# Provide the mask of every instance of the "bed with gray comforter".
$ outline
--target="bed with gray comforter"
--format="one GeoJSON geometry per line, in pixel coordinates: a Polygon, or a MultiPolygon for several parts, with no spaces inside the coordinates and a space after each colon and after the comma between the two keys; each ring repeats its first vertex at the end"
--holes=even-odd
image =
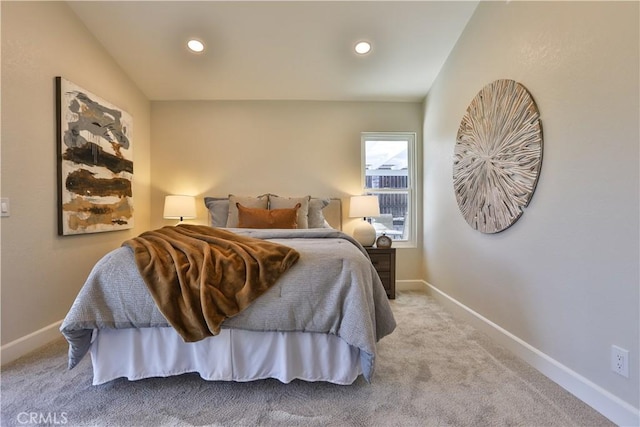
{"type": "MultiPolygon", "coordinates": [[[[344,232],[331,229],[268,230],[231,229],[234,233],[259,239],[263,239],[291,247],[300,252],[300,258],[271,288],[240,313],[225,320],[221,327],[258,331],[277,331],[281,332],[302,331],[336,335],[352,346],[360,348],[361,368],[366,381],[372,381],[376,357],[376,343],[395,329],[396,324],[383,286],[363,247],[344,232]]],[[[62,324],[60,330],[69,343],[69,367],[73,368],[90,349],[92,330],[102,328],[136,328],[171,327],[151,296],[139,272],[130,247],[123,246],[107,254],[95,265],[62,324]]]]}

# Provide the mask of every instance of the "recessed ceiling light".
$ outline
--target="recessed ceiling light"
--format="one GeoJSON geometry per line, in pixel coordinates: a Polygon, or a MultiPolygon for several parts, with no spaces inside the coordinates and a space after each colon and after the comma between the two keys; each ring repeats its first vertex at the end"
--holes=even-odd
{"type": "Polygon", "coordinates": [[[191,39],[187,42],[187,46],[192,52],[199,53],[203,52],[205,47],[203,42],[199,40],[195,39],[191,39]]]}
{"type": "Polygon", "coordinates": [[[356,53],[360,54],[361,55],[367,54],[371,49],[371,44],[365,41],[361,41],[356,44],[354,50],[355,48],[356,53]]]}

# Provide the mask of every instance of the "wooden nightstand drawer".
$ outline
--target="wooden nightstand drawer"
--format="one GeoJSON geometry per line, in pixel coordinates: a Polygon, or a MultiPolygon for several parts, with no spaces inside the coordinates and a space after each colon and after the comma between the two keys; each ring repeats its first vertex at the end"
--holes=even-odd
{"type": "Polygon", "coordinates": [[[388,272],[379,272],[378,274],[386,290],[387,288],[387,291],[390,287],[390,284],[391,274],[388,272]]]}
{"type": "Polygon", "coordinates": [[[379,276],[387,294],[390,299],[395,299],[395,256],[396,252],[395,248],[384,248],[366,247],[367,252],[371,260],[371,262],[379,276]]]}
{"type": "Polygon", "coordinates": [[[378,272],[386,272],[390,271],[391,267],[391,258],[389,254],[369,253],[372,263],[375,268],[378,272]]]}

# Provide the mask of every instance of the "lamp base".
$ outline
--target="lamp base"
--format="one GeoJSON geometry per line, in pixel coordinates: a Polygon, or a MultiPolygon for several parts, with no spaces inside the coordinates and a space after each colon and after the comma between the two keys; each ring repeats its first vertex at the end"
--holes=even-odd
{"type": "Polygon", "coordinates": [[[364,246],[371,246],[374,244],[376,237],[376,232],[374,226],[368,222],[364,220],[357,223],[353,231],[353,235],[354,239],[364,246]]]}

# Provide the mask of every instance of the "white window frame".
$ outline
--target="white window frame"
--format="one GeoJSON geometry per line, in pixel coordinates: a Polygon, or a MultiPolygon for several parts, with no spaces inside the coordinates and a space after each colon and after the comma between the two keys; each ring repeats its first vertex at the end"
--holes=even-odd
{"type": "Polygon", "coordinates": [[[417,207],[418,203],[417,196],[417,151],[416,144],[417,136],[415,132],[361,132],[361,173],[363,194],[376,193],[395,193],[407,191],[408,197],[408,218],[405,224],[408,228],[407,233],[407,239],[399,239],[393,241],[393,246],[398,247],[413,248],[417,247],[417,207]],[[392,188],[366,188],[366,141],[372,140],[392,141],[395,140],[407,141],[408,145],[408,178],[407,189],[400,190],[392,188]]]}

